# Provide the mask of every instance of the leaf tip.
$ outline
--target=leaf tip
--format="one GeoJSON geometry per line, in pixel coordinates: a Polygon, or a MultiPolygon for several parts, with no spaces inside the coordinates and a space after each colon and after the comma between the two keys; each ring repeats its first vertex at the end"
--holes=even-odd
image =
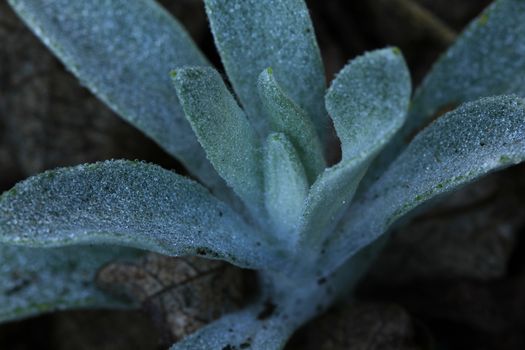
{"type": "Polygon", "coordinates": [[[489,15],[487,12],[483,12],[478,19],[478,21],[479,25],[483,26],[487,24],[489,19],[489,15]]]}
{"type": "Polygon", "coordinates": [[[391,50],[393,54],[398,56],[402,55],[402,52],[400,48],[396,47],[392,47],[391,50]]]}

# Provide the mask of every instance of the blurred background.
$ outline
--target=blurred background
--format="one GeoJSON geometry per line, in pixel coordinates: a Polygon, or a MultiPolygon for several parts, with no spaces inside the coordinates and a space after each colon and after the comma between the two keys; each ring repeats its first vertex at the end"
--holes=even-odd
{"type": "MultiPolygon", "coordinates": [[[[298,333],[290,344],[289,349],[517,349],[525,349],[525,244],[523,236],[525,225],[525,168],[521,166],[491,175],[455,194],[393,234],[390,244],[359,288],[357,300],[346,307],[336,308],[298,333]]],[[[0,191],[8,189],[18,181],[46,169],[113,158],[142,159],[184,173],[184,169],[151,141],[121,120],[80,85],[32,34],[2,0],[0,7],[0,191]]],[[[454,40],[463,27],[491,1],[485,0],[307,0],[325,64],[327,83],[349,59],[368,50],[394,45],[400,47],[406,58],[416,86],[435,60],[454,40]]],[[[0,349],[163,349],[158,332],[146,316],[140,312],[76,311],[53,314],[0,326],[0,349]]],[[[200,0],[165,0],[161,3],[183,23],[199,46],[220,70],[220,63],[200,0]]],[[[338,154],[336,144],[333,153],[338,154]]]]}

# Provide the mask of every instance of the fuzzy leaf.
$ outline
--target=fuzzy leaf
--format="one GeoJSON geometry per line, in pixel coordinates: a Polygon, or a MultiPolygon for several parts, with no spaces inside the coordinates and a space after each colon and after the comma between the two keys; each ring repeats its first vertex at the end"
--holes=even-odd
{"type": "Polygon", "coordinates": [[[272,68],[267,68],[259,76],[258,84],[259,94],[268,118],[270,122],[270,126],[272,131],[284,133],[292,143],[297,151],[308,177],[309,182],[313,183],[319,174],[323,171],[326,166],[323,154],[322,145],[310,118],[305,111],[295,104],[283,91],[275,79],[272,68]]]}
{"type": "Polygon", "coordinates": [[[505,94],[515,94],[525,97],[525,2],[521,0],[497,0],[477,18],[471,22],[463,33],[456,41],[436,62],[422,84],[416,91],[405,126],[376,161],[372,170],[373,175],[369,182],[374,182],[417,132],[437,116],[464,102],[471,101],[484,97],[505,94]]]}
{"type": "MultiPolygon", "coordinates": [[[[379,240],[364,249],[347,261],[343,267],[334,274],[324,277],[320,287],[318,278],[310,277],[304,285],[300,285],[287,273],[283,273],[279,276],[274,275],[277,279],[282,278],[278,283],[287,287],[283,289],[273,289],[264,283],[264,278],[260,279],[264,296],[256,303],[238,312],[227,315],[203,328],[174,345],[170,350],[217,349],[235,349],[276,350],[283,349],[289,337],[302,325],[313,318],[332,304],[335,300],[347,297],[346,292],[354,287],[368,269],[371,263],[382,248],[385,240],[379,240]]],[[[305,255],[297,268],[305,268],[304,261],[309,259],[305,255]]],[[[304,269],[300,273],[305,274],[304,269]]]]}
{"type": "Polygon", "coordinates": [[[484,97],[505,94],[516,94],[525,97],[525,2],[521,0],[497,0],[467,27],[465,31],[448,51],[439,59],[416,92],[405,132],[412,133],[429,122],[434,114],[441,108],[484,97]]]}
{"type": "Polygon", "coordinates": [[[265,163],[265,192],[266,208],[275,225],[275,229],[283,232],[277,232],[287,238],[294,229],[300,216],[309,188],[304,169],[293,146],[284,134],[275,133],[268,136],[267,144],[267,151],[265,163]]]}
{"type": "Polygon", "coordinates": [[[222,181],[213,170],[184,117],[170,80],[169,71],[183,65],[208,65],[207,61],[178,22],[154,1],[148,0],[87,0],[79,1],[57,0],[49,1],[27,0],[9,0],[10,4],[28,25],[42,40],[90,90],[122,117],[154,140],[168,152],[183,162],[188,169],[206,184],[220,192],[224,191],[222,181]]]}
{"type": "Polygon", "coordinates": [[[256,231],[245,223],[231,208],[217,200],[198,184],[160,167],[137,162],[121,161],[109,161],[91,164],[45,172],[20,183],[0,197],[0,243],[14,244],[35,247],[48,247],[78,244],[114,244],[135,247],[173,256],[194,255],[225,260],[243,267],[262,267],[274,264],[274,253],[268,242],[256,231]]]}
{"type": "Polygon", "coordinates": [[[349,213],[338,227],[337,234],[328,246],[325,265],[328,270],[333,269],[382,234],[398,219],[419,205],[440,194],[450,191],[491,171],[521,162],[525,159],[525,102],[522,98],[505,96],[480,99],[479,101],[467,103],[442,117],[421,132],[378,181],[350,208],[349,213]]]}
{"type": "Polygon", "coordinates": [[[403,124],[408,106],[411,86],[408,70],[399,50],[390,48],[370,52],[353,60],[341,71],[333,82],[326,96],[326,105],[341,141],[343,154],[342,161],[335,166],[326,170],[313,185],[308,197],[299,229],[303,246],[312,246],[320,244],[352,200],[354,194],[360,181],[372,159],[392,137],[403,124]]]}
{"type": "Polygon", "coordinates": [[[293,329],[287,325],[287,321],[280,318],[272,318],[265,320],[260,319],[257,314],[262,310],[253,307],[233,314],[227,315],[192,334],[170,348],[170,350],[218,349],[241,349],[264,350],[276,350],[283,349],[286,342],[293,332],[293,329]]]}
{"type": "Polygon", "coordinates": [[[368,163],[362,164],[359,160],[354,162],[343,162],[325,170],[325,171],[314,184],[308,193],[298,225],[298,234],[299,244],[301,248],[317,248],[331,231],[351,201],[359,183],[366,170],[368,163]]]}
{"type": "Polygon", "coordinates": [[[118,308],[129,307],[133,305],[112,298],[98,290],[94,285],[94,279],[99,268],[103,265],[118,258],[132,258],[141,254],[138,250],[126,248],[112,247],[74,247],[43,249],[4,245],[0,245],[0,322],[20,319],[41,313],[74,308],[118,308]]]}
{"type": "Polygon", "coordinates": [[[211,68],[192,68],[182,68],[173,73],[175,87],[186,116],[205,151],[209,159],[217,171],[244,201],[249,206],[258,210],[262,205],[263,195],[262,155],[260,142],[244,113],[228,90],[219,74],[211,68]]]}
{"type": "Polygon", "coordinates": [[[262,107],[261,101],[257,99],[257,78],[260,72],[268,67],[272,67],[284,92],[311,116],[320,136],[324,136],[327,126],[327,121],[322,102],[325,86],[324,69],[308,11],[303,0],[290,0],[286,1],[276,0],[205,0],[206,9],[217,46],[227,73],[242,104],[254,126],[262,137],[266,137],[269,129],[262,107]]]}
{"type": "Polygon", "coordinates": [[[375,154],[397,131],[404,122],[410,97],[411,89],[410,77],[408,69],[399,49],[394,47],[370,52],[358,57],[353,60],[342,69],[332,83],[326,95],[326,106],[341,142],[343,161],[359,158],[366,159],[375,154]]]}

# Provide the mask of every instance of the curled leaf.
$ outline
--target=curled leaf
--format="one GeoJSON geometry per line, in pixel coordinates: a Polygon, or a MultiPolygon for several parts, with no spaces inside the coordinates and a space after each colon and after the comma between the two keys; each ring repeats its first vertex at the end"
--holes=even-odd
{"type": "Polygon", "coordinates": [[[267,68],[259,76],[258,84],[259,94],[267,116],[270,122],[271,130],[285,134],[296,149],[307,174],[309,182],[313,183],[319,174],[325,168],[326,164],[324,158],[322,145],[316,132],[315,128],[306,112],[292,101],[284,92],[275,79],[272,68],[267,68]]]}
{"type": "Polygon", "coordinates": [[[285,241],[295,241],[296,237],[291,237],[301,213],[304,202],[308,193],[308,183],[304,169],[294,148],[290,141],[282,134],[270,134],[267,140],[267,151],[265,163],[265,194],[266,208],[270,217],[273,221],[276,230],[279,230],[285,241]]]}
{"type": "Polygon", "coordinates": [[[355,192],[370,162],[404,123],[409,101],[411,85],[408,70],[399,50],[394,47],[370,52],[351,61],[338,75],[331,85],[326,95],[326,105],[341,142],[343,154],[341,162],[322,173],[310,190],[298,229],[302,247],[319,246],[330,232],[352,200],[355,192]]]}
{"type": "Polygon", "coordinates": [[[399,49],[395,48],[387,48],[370,52],[356,58],[348,63],[338,74],[332,83],[326,95],[326,106],[341,142],[343,161],[358,158],[366,159],[372,156],[382,148],[404,123],[410,97],[411,87],[409,71],[399,49]]]}

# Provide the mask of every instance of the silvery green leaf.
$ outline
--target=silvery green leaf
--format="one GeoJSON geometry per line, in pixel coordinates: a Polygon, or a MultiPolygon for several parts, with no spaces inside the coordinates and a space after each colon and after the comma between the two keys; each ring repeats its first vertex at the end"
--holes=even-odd
{"type": "Polygon", "coordinates": [[[260,141],[245,115],[227,88],[219,74],[211,68],[198,67],[180,68],[173,75],[173,80],[186,117],[189,121],[199,141],[205,150],[208,158],[217,171],[245,202],[247,206],[257,210],[262,207],[263,199],[263,184],[262,153],[260,141]]]}
{"type": "Polygon", "coordinates": [[[297,151],[301,161],[304,166],[309,182],[313,183],[319,174],[323,171],[326,166],[324,158],[322,145],[310,118],[305,111],[293,102],[284,92],[275,79],[272,68],[267,68],[259,76],[258,84],[259,94],[266,114],[270,122],[270,126],[272,131],[284,133],[294,146],[297,151]]]}
{"type": "Polygon", "coordinates": [[[80,244],[112,244],[129,246],[174,256],[194,255],[225,260],[243,267],[261,268],[277,263],[277,259],[271,246],[260,233],[247,224],[229,207],[211,196],[208,191],[197,183],[156,166],[138,162],[122,161],[108,161],[45,172],[20,183],[0,197],[0,243],[37,247],[53,247],[80,244]]]}
{"type": "Polygon", "coordinates": [[[525,2],[521,0],[497,0],[477,18],[471,22],[464,32],[436,63],[421,85],[416,91],[410,113],[405,134],[411,133],[427,124],[439,109],[484,97],[505,94],[525,95],[525,2]]]}
{"type": "Polygon", "coordinates": [[[367,53],[353,60],[345,66],[332,83],[326,95],[326,105],[341,141],[343,155],[340,163],[324,172],[313,185],[308,197],[299,229],[303,246],[314,246],[320,244],[325,236],[339,219],[341,214],[351,201],[359,183],[372,159],[399,129],[404,122],[409,101],[411,88],[409,73],[401,53],[395,48],[388,48],[367,53]]]}
{"type": "Polygon", "coordinates": [[[411,92],[411,84],[408,69],[399,49],[395,48],[389,48],[369,52],[350,61],[338,74],[332,83],[326,95],[326,106],[341,142],[343,161],[359,158],[366,159],[375,154],[399,129],[404,122],[411,92]]]}
{"type": "Polygon", "coordinates": [[[218,349],[242,349],[265,350],[276,350],[283,349],[288,339],[292,334],[294,329],[289,326],[289,321],[276,317],[269,317],[267,320],[257,316],[263,311],[262,307],[252,307],[236,313],[224,316],[220,319],[202,328],[195,333],[188,336],[176,344],[172,346],[170,350],[218,349]]]}
{"type": "Polygon", "coordinates": [[[374,181],[406,145],[415,134],[435,117],[461,103],[484,97],[505,94],[515,94],[525,97],[525,3],[521,0],[497,0],[477,18],[473,20],[455,42],[437,61],[416,92],[412,103],[406,125],[390,144],[374,165],[374,181]]]}
{"type": "MultiPolygon", "coordinates": [[[[346,292],[355,286],[361,278],[384,244],[385,240],[379,239],[359,252],[345,263],[343,267],[332,275],[323,277],[324,282],[319,284],[319,278],[311,276],[299,284],[287,273],[281,272],[267,277],[274,281],[273,287],[278,285],[282,288],[272,288],[272,284],[265,284],[265,278],[260,278],[264,297],[259,298],[259,301],[238,312],[227,315],[203,328],[174,345],[170,350],[217,349],[238,349],[271,350],[283,349],[293,332],[306,322],[325,310],[336,300],[347,297],[346,292]]],[[[303,257],[305,261],[309,257],[303,257]]]]}
{"type": "Polygon", "coordinates": [[[58,0],[8,0],[13,8],[42,40],[89,89],[122,117],[157,142],[160,146],[183,162],[189,170],[211,188],[219,188],[217,192],[222,192],[223,184],[210,165],[184,117],[170,80],[169,71],[183,65],[208,65],[207,61],[178,22],[154,1],[148,0],[86,0],[80,1],[58,0]]]}
{"type": "Polygon", "coordinates": [[[416,207],[436,196],[450,191],[491,171],[518,163],[525,160],[525,101],[520,97],[505,96],[499,97],[484,98],[474,102],[469,102],[440,118],[416,136],[407,148],[395,161],[378,181],[350,208],[349,213],[338,227],[336,236],[328,245],[326,259],[323,263],[328,270],[333,269],[382,234],[398,219],[416,207]]]}
{"type": "Polygon", "coordinates": [[[362,177],[366,171],[368,163],[363,163],[359,159],[355,161],[345,161],[325,170],[325,171],[313,185],[310,190],[306,199],[302,212],[298,221],[297,233],[300,247],[299,252],[303,249],[318,248],[326,236],[332,232],[333,227],[339,220],[342,214],[350,203],[362,177]]]}
{"type": "Polygon", "coordinates": [[[262,137],[266,137],[268,128],[260,100],[253,97],[257,95],[257,77],[264,68],[272,67],[278,80],[286,95],[290,97],[311,116],[318,132],[322,139],[327,127],[327,121],[322,102],[325,86],[325,77],[321,58],[308,12],[303,0],[264,0],[205,0],[206,9],[218,49],[228,76],[247,113],[253,124],[262,137]]]}
{"type": "Polygon", "coordinates": [[[295,228],[303,207],[309,188],[308,183],[303,166],[296,151],[291,143],[284,134],[274,133],[268,136],[266,148],[265,171],[265,202],[267,211],[275,226],[275,230],[279,230],[278,234],[282,235],[285,240],[289,240],[289,236],[295,228]]]}
{"type": "Polygon", "coordinates": [[[114,299],[98,290],[94,284],[94,278],[99,268],[105,264],[118,258],[132,258],[139,255],[139,251],[128,248],[103,246],[92,247],[82,246],[74,247],[41,249],[7,245],[1,244],[0,249],[0,322],[19,319],[46,312],[76,308],[118,308],[129,307],[133,305],[114,299]]]}

